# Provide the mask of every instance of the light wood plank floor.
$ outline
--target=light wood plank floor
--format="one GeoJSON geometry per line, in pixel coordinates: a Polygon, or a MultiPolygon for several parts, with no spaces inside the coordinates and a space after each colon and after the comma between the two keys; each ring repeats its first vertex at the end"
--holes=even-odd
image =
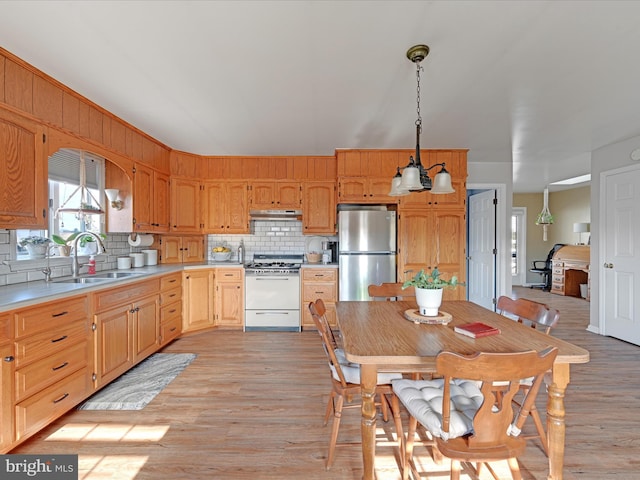
{"type": "MultiPolygon", "coordinates": [[[[359,479],[362,475],[360,445],[339,446],[334,466],[327,472],[324,468],[329,429],[321,425],[329,387],[328,371],[318,335],[314,332],[290,333],[251,333],[215,331],[185,337],[168,346],[164,352],[196,352],[199,357],[142,411],[128,412],[72,411],[11,453],[77,453],[80,457],[80,478],[89,479],[312,479],[359,479]]],[[[564,477],[570,479],[640,478],[638,451],[640,444],[640,348],[615,339],[599,336],[586,331],[589,303],[581,299],[558,296],[536,290],[515,287],[514,295],[545,302],[561,311],[561,321],[554,335],[590,350],[592,359],[589,364],[572,366],[572,383],[567,390],[567,440],[564,477]]],[[[521,464],[524,479],[546,479],[547,460],[536,442],[530,442],[521,464]]],[[[399,479],[394,447],[384,445],[377,448],[376,471],[379,480],[399,479]]],[[[352,410],[345,412],[340,436],[342,440],[359,440],[359,412],[352,410]]],[[[448,465],[436,466],[424,456],[425,478],[448,478],[448,465]]],[[[381,439],[393,434],[392,425],[379,421],[381,439]]],[[[542,394],[538,409],[544,412],[545,400],[542,394]]]]}

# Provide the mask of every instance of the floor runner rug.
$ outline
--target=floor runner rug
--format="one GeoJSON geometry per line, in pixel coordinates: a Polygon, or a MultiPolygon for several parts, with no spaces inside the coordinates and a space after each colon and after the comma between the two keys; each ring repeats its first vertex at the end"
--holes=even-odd
{"type": "Polygon", "coordinates": [[[78,407],[79,410],[141,410],[174,379],[196,358],[197,354],[179,354],[157,353],[152,355],[95,394],[78,407]]]}

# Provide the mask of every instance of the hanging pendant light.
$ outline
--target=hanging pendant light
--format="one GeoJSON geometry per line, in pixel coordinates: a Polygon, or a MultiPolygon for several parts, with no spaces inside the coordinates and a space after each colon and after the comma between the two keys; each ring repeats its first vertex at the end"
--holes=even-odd
{"type": "Polygon", "coordinates": [[[415,157],[411,156],[408,164],[404,167],[398,167],[396,174],[392,180],[390,196],[400,196],[407,195],[412,192],[418,192],[429,191],[434,194],[439,194],[454,193],[449,172],[445,168],[445,164],[441,163],[435,164],[427,168],[422,165],[420,149],[420,137],[422,130],[422,120],[420,110],[420,73],[422,69],[420,63],[428,54],[430,50],[427,45],[417,45],[410,48],[406,54],[407,58],[416,64],[417,90],[417,101],[416,138],[415,157]],[[429,176],[428,171],[440,165],[442,168],[435,176],[432,185],[432,180],[429,176]]]}
{"type": "Polygon", "coordinates": [[[548,207],[548,187],[545,187],[543,197],[543,208],[538,216],[536,221],[536,225],[543,225],[543,241],[547,241],[547,227],[554,223],[554,219],[548,207]]]}

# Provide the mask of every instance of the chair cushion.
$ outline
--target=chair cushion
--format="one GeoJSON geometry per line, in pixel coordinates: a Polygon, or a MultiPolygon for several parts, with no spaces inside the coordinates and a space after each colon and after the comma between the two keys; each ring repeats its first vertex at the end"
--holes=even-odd
{"type": "MultiPolygon", "coordinates": [[[[353,363],[347,360],[343,349],[337,347],[334,352],[343,372],[344,377],[348,383],[359,384],[360,382],[360,365],[356,363],[353,363]]],[[[377,379],[377,384],[380,385],[391,384],[391,380],[402,378],[402,373],[379,373],[377,379]]],[[[330,364],[330,366],[334,380],[340,381],[339,377],[334,366],[330,364]]]]}
{"type": "Polygon", "coordinates": [[[442,413],[443,379],[429,380],[415,380],[399,379],[392,382],[394,392],[405,407],[414,418],[435,436],[445,440],[462,436],[473,432],[473,419],[483,400],[482,394],[476,382],[467,380],[454,380],[451,385],[450,393],[451,412],[449,432],[442,432],[442,413]]]}

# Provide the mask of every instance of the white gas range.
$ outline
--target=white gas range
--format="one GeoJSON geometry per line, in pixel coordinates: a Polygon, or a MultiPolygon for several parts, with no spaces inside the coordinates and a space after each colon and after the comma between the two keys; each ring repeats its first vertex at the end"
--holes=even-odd
{"type": "Polygon", "coordinates": [[[302,254],[255,254],[252,262],[245,266],[245,331],[301,331],[300,304],[300,268],[304,258],[302,254]]]}

